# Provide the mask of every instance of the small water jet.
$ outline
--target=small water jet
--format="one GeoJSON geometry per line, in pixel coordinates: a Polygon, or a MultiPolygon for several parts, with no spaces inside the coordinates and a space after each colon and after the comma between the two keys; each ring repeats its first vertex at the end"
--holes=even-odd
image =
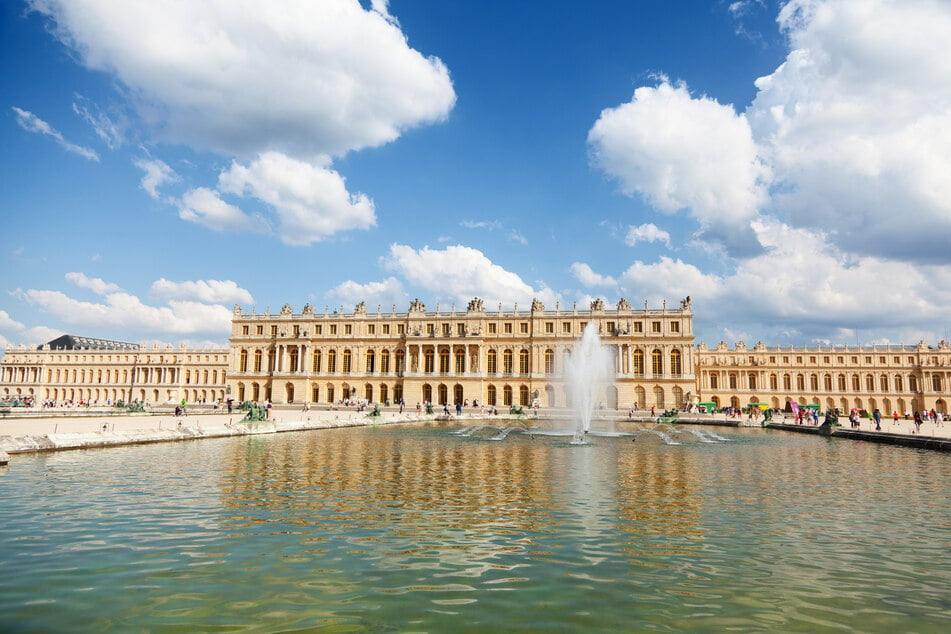
{"type": "Polygon", "coordinates": [[[573,406],[578,418],[578,425],[574,432],[573,443],[583,443],[585,434],[589,433],[594,412],[604,395],[604,390],[614,382],[614,363],[609,350],[602,345],[595,322],[591,321],[587,325],[579,342],[567,357],[565,365],[565,377],[568,381],[573,406]]]}

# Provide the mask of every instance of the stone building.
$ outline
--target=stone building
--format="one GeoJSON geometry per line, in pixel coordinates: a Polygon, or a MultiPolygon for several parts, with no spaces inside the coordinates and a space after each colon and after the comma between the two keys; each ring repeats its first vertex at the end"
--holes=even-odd
{"type": "Polygon", "coordinates": [[[276,403],[333,403],[349,399],[366,399],[372,402],[452,404],[475,401],[504,408],[513,405],[530,406],[536,399],[541,407],[563,407],[569,404],[568,392],[561,376],[565,358],[591,320],[596,324],[602,340],[613,356],[617,380],[602,396],[605,406],[680,407],[695,386],[692,317],[689,299],[676,308],[634,309],[623,299],[613,309],[606,309],[602,300],[592,302],[589,309],[548,310],[536,299],[529,310],[486,311],[483,300],[474,298],[464,311],[427,310],[423,303],[415,299],[407,311],[369,312],[361,302],[351,315],[336,311],[319,314],[308,304],[297,314],[286,304],[278,314],[249,314],[235,306],[228,383],[237,400],[270,400],[276,403]]]}
{"type": "Polygon", "coordinates": [[[27,397],[37,402],[111,404],[136,400],[152,404],[171,402],[208,402],[224,399],[229,350],[225,348],[202,350],[168,346],[145,348],[136,344],[70,335],[65,335],[41,346],[8,347],[0,367],[0,398],[27,397]]]}
{"type": "Polygon", "coordinates": [[[528,310],[486,310],[482,299],[474,298],[464,310],[430,310],[416,299],[405,312],[368,310],[362,302],[350,313],[326,310],[320,315],[308,304],[297,314],[286,304],[278,314],[246,312],[235,306],[229,348],[203,350],[140,345],[67,335],[43,345],[8,347],[0,367],[0,401],[22,396],[37,401],[111,403],[136,399],[154,404],[184,400],[191,403],[226,399],[272,401],[277,404],[336,403],[351,398],[391,404],[402,399],[409,406],[429,401],[437,405],[468,401],[505,408],[509,405],[567,407],[570,393],[562,376],[567,355],[578,342],[587,324],[593,322],[613,359],[616,381],[602,396],[607,407],[680,408],[690,401],[745,408],[751,402],[786,409],[789,402],[831,408],[904,413],[932,409],[947,413],[951,363],[951,346],[943,340],[936,346],[847,346],[770,348],[761,342],[750,348],[740,341],[732,349],[722,342],[712,349],[694,342],[692,309],[689,296],[676,307],[634,308],[623,299],[610,309],[599,298],[584,309],[547,309],[536,299],[528,310]]]}
{"type": "Polygon", "coordinates": [[[702,343],[697,348],[697,391],[702,400],[722,406],[746,407],[751,402],[766,403],[772,407],[785,409],[787,402],[818,405],[823,410],[833,408],[845,412],[855,409],[870,411],[878,409],[886,415],[896,412],[902,415],[916,411],[933,410],[948,413],[948,387],[951,380],[951,346],[944,340],[935,347],[930,347],[921,342],[914,346],[894,345],[769,348],[761,342],[750,348],[740,341],[732,350],[722,341],[712,350],[702,343]]]}

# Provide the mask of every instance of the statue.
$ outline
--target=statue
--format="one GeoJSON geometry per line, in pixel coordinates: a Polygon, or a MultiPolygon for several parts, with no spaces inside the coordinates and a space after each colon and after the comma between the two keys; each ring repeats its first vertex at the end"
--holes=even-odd
{"type": "Polygon", "coordinates": [[[281,309],[280,314],[280,315],[285,316],[289,316],[293,314],[293,310],[291,306],[289,304],[285,303],[281,309]]]}
{"type": "Polygon", "coordinates": [[[472,313],[480,313],[484,312],[484,301],[478,297],[474,297],[473,299],[469,301],[467,308],[467,312],[472,313]]]}
{"type": "Polygon", "coordinates": [[[541,301],[534,297],[533,299],[531,307],[531,312],[535,313],[536,312],[542,312],[545,310],[544,305],[541,301]]]}
{"type": "Polygon", "coordinates": [[[409,312],[412,313],[425,313],[426,309],[425,304],[421,302],[417,297],[410,303],[409,312]]]}
{"type": "Polygon", "coordinates": [[[356,305],[354,311],[354,315],[366,315],[366,305],[365,301],[362,301],[356,305]]]}
{"type": "Polygon", "coordinates": [[[591,302],[590,307],[591,312],[603,312],[604,308],[604,302],[602,298],[597,298],[591,302]]]}

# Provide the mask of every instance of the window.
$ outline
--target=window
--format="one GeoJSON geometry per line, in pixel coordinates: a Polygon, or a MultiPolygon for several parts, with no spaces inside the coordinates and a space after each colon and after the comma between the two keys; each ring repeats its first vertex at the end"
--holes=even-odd
{"type": "Polygon", "coordinates": [[[259,335],[263,335],[263,325],[257,325],[256,328],[256,334],[259,335]]]}
{"type": "Polygon", "coordinates": [[[496,334],[497,332],[497,324],[495,323],[489,323],[488,326],[488,334],[496,334]]]}
{"type": "Polygon", "coordinates": [[[519,354],[519,372],[521,375],[525,375],[529,374],[529,354],[527,350],[521,350],[519,354]]]}
{"type": "Polygon", "coordinates": [[[442,323],[441,326],[442,336],[449,336],[451,333],[451,324],[447,323],[442,323]]]}
{"type": "Polygon", "coordinates": [[[832,391],[832,379],[831,375],[827,374],[825,375],[824,376],[824,387],[825,391],[832,391]]]}
{"type": "Polygon", "coordinates": [[[856,392],[860,391],[860,386],[859,377],[858,375],[852,375],[852,390],[856,392]]]}
{"type": "Polygon", "coordinates": [[[494,350],[489,350],[487,357],[487,372],[490,374],[497,374],[497,352],[494,350]]]}
{"type": "Polygon", "coordinates": [[[817,357],[815,356],[810,356],[809,359],[809,363],[814,365],[817,361],[817,357]]]}
{"type": "Polygon", "coordinates": [[[352,325],[350,324],[345,324],[344,333],[346,335],[352,335],[353,330],[352,329],[352,325]]]}
{"type": "Polygon", "coordinates": [[[390,333],[390,325],[388,324],[383,324],[382,327],[382,334],[385,335],[389,335],[390,333]]]}
{"type": "Polygon", "coordinates": [[[351,371],[351,352],[349,349],[345,349],[343,353],[343,365],[342,370],[344,374],[349,374],[351,371]]]}
{"type": "Polygon", "coordinates": [[[367,350],[365,357],[365,371],[369,373],[373,373],[375,369],[375,352],[372,350],[367,350]]]}
{"type": "Polygon", "coordinates": [[[300,326],[298,325],[293,325],[293,336],[296,338],[300,337],[300,326]]]}
{"type": "Polygon", "coordinates": [[[389,374],[390,357],[390,353],[388,349],[384,349],[381,353],[381,359],[380,370],[382,374],[389,374]]]}
{"type": "Polygon", "coordinates": [[[554,332],[554,326],[553,322],[545,322],[544,330],[546,334],[553,334],[554,332]]]}
{"type": "Polygon", "coordinates": [[[319,373],[321,370],[321,350],[315,350],[312,355],[312,373],[319,373]]]}
{"type": "Polygon", "coordinates": [[[562,332],[566,334],[572,333],[571,332],[571,323],[569,322],[563,322],[562,327],[562,332]]]}
{"type": "Polygon", "coordinates": [[[242,349],[240,352],[239,363],[239,369],[242,373],[247,371],[248,354],[246,349],[242,349]]]}
{"type": "Polygon", "coordinates": [[[734,373],[730,373],[728,378],[729,380],[729,389],[737,389],[737,375],[734,373]]]}
{"type": "Polygon", "coordinates": [[[645,365],[644,352],[641,350],[635,350],[633,354],[633,372],[635,376],[643,376],[645,371],[645,365]]]}
{"type": "Polygon", "coordinates": [[[606,323],[606,329],[607,333],[612,334],[614,334],[616,330],[615,323],[614,321],[609,321],[607,322],[606,323]]]}
{"type": "Polygon", "coordinates": [[[546,349],[544,356],[544,362],[545,372],[548,376],[555,373],[554,351],[550,349],[546,349]]]}
{"type": "Polygon", "coordinates": [[[791,390],[791,376],[788,374],[784,374],[783,377],[783,389],[789,391],[787,390],[791,390]]]}
{"type": "Polygon", "coordinates": [[[672,375],[676,376],[680,376],[682,373],[682,354],[680,350],[673,350],[670,355],[670,370],[672,375]]]}
{"type": "Polygon", "coordinates": [[[756,390],[756,375],[753,373],[749,373],[748,376],[748,388],[751,390],[756,390]]]}
{"type": "Polygon", "coordinates": [[[663,355],[660,349],[656,349],[651,352],[652,362],[652,372],[655,377],[663,375],[663,355]]]}
{"type": "Polygon", "coordinates": [[[330,334],[332,335],[336,335],[337,333],[337,327],[335,324],[331,324],[333,325],[330,325],[330,334]]]}
{"type": "Polygon", "coordinates": [[[866,387],[867,391],[871,392],[874,391],[874,380],[871,374],[870,374],[866,376],[866,387]]]}
{"type": "Polygon", "coordinates": [[[908,380],[909,386],[910,391],[914,392],[918,392],[918,384],[917,377],[911,375],[908,380]]]}
{"type": "Polygon", "coordinates": [[[243,327],[242,325],[242,334],[245,335],[249,335],[249,327],[248,325],[244,325],[243,327]]]}
{"type": "Polygon", "coordinates": [[[462,350],[457,350],[455,356],[455,374],[465,374],[465,352],[462,350]]]}
{"type": "Polygon", "coordinates": [[[426,324],[426,333],[430,336],[434,336],[435,334],[435,324],[429,323],[431,324],[426,324]]]}
{"type": "Polygon", "coordinates": [[[336,373],[336,359],[337,355],[336,350],[329,350],[328,356],[327,373],[336,373]]]}
{"type": "Polygon", "coordinates": [[[504,334],[512,334],[513,330],[512,327],[512,323],[508,322],[507,322],[503,324],[503,330],[504,334]]]}
{"type": "Polygon", "coordinates": [[[846,391],[846,379],[844,374],[839,374],[837,380],[838,390],[842,392],[846,391]]]}
{"type": "Polygon", "coordinates": [[[405,335],[405,333],[406,329],[405,324],[398,324],[397,327],[397,334],[400,335],[405,335]]]}
{"type": "Polygon", "coordinates": [[[395,369],[398,375],[402,375],[405,370],[405,352],[402,350],[397,350],[396,355],[396,365],[395,369]]]}
{"type": "Polygon", "coordinates": [[[520,333],[523,334],[528,334],[529,332],[529,324],[526,322],[521,322],[520,325],[520,333]]]}
{"type": "Polygon", "coordinates": [[[456,334],[459,336],[464,336],[465,334],[465,324],[459,322],[456,326],[456,334]]]}
{"type": "Polygon", "coordinates": [[[643,331],[643,323],[641,322],[635,322],[633,325],[633,331],[636,333],[642,333],[643,331]]]}
{"type": "Polygon", "coordinates": [[[805,379],[804,375],[798,373],[797,378],[797,388],[800,392],[805,390],[805,379]]]}
{"type": "Polygon", "coordinates": [[[254,358],[253,367],[254,372],[261,372],[262,360],[262,354],[261,350],[255,350],[254,354],[254,358]]]}
{"type": "Polygon", "coordinates": [[[887,392],[888,390],[888,384],[889,384],[887,375],[882,374],[880,378],[880,387],[882,392],[887,392]]]}
{"type": "Polygon", "coordinates": [[[276,337],[278,333],[278,329],[277,325],[272,325],[271,328],[270,333],[272,337],[276,337]]]}
{"type": "Polygon", "coordinates": [[[433,373],[434,369],[434,351],[430,349],[425,352],[424,359],[424,372],[428,374],[433,373]]]}
{"type": "MultiPolygon", "coordinates": [[[[297,372],[299,365],[299,351],[296,346],[291,348],[289,356],[289,366],[291,366],[287,369],[291,372],[297,372]]],[[[207,379],[204,381],[207,382],[207,379]]]]}
{"type": "Polygon", "coordinates": [[[374,335],[375,333],[375,324],[368,324],[367,327],[367,334],[370,335],[374,335]]]}
{"type": "Polygon", "coordinates": [[[450,365],[450,354],[448,349],[442,349],[439,354],[439,372],[442,374],[448,374],[450,365]]]}
{"type": "Polygon", "coordinates": [[[513,353],[511,349],[506,349],[503,353],[503,372],[506,374],[511,374],[513,371],[513,353]]]}
{"type": "Polygon", "coordinates": [[[653,321],[651,325],[651,329],[652,333],[661,333],[661,322],[659,321],[653,321]]]}
{"type": "Polygon", "coordinates": [[[316,325],[315,328],[315,334],[317,335],[321,335],[322,333],[322,325],[316,325]]]}
{"type": "Polygon", "coordinates": [[[670,325],[671,332],[675,333],[679,333],[680,331],[680,323],[678,322],[671,322],[670,325]]]}
{"type": "Polygon", "coordinates": [[[769,380],[770,385],[770,389],[774,391],[778,390],[778,379],[777,375],[773,374],[771,374],[769,380]]]}
{"type": "Polygon", "coordinates": [[[901,376],[896,376],[895,379],[895,389],[898,393],[903,391],[903,380],[901,376]]]}
{"type": "Polygon", "coordinates": [[[710,378],[710,388],[713,389],[718,389],[718,375],[715,373],[711,373],[710,378]]]}
{"type": "Polygon", "coordinates": [[[936,392],[940,392],[942,388],[941,387],[941,377],[938,375],[932,375],[932,390],[936,392]]]}

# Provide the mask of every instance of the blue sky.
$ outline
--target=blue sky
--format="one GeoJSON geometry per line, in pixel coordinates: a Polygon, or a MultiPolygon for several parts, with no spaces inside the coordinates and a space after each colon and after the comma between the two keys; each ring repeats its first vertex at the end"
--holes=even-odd
{"type": "Polygon", "coordinates": [[[471,297],[525,310],[536,296],[549,308],[586,307],[593,298],[658,306],[692,296],[698,341],[778,345],[928,342],[946,338],[951,315],[951,4],[937,0],[598,2],[289,1],[184,3],[38,0],[0,5],[0,201],[4,239],[0,254],[0,345],[43,343],[64,332],[147,343],[225,344],[233,305],[276,313],[284,303],[350,311],[357,302],[403,312],[416,296],[433,309],[463,308],[471,297]]]}

